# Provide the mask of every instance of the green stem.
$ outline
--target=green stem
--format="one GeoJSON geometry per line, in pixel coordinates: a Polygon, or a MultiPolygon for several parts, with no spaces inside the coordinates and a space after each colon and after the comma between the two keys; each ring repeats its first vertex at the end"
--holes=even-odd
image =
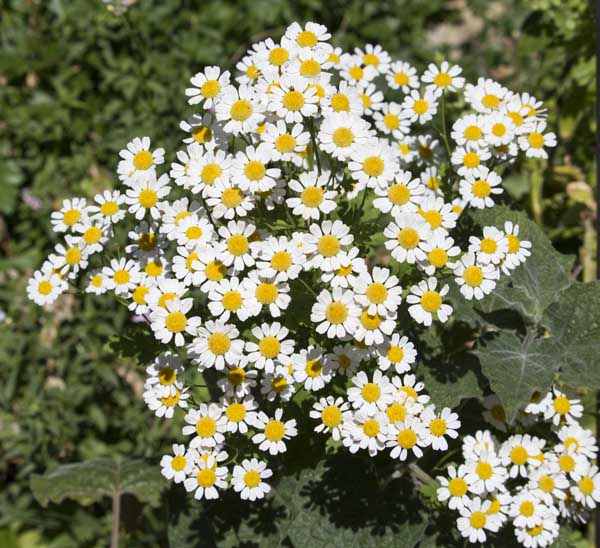
{"type": "Polygon", "coordinates": [[[300,277],[296,278],[304,285],[309,292],[313,294],[313,296],[317,297],[317,293],[300,277]]]}

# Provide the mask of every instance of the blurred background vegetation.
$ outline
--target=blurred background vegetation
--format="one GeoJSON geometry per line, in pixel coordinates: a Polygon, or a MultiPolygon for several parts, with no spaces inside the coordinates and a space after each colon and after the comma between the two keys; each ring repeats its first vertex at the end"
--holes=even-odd
{"type": "MultiPolygon", "coordinates": [[[[109,498],[82,506],[67,501],[43,510],[31,495],[30,478],[60,463],[75,462],[101,455],[121,455],[156,458],[160,449],[166,451],[176,429],[151,418],[142,401],[143,377],[133,361],[115,350],[110,337],[131,332],[125,313],[99,299],[65,296],[43,314],[25,299],[26,278],[57,242],[47,219],[65,196],[89,196],[114,184],[118,152],[133,136],[147,135],[166,150],[169,163],[182,138],[177,123],[191,114],[183,93],[189,76],[208,63],[231,68],[251,43],[267,36],[279,37],[291,21],[317,21],[330,27],[335,44],[347,49],[369,42],[380,43],[393,57],[408,60],[422,69],[433,59],[447,58],[462,65],[469,80],[486,74],[516,91],[528,91],[547,102],[550,129],[556,132],[560,143],[547,163],[524,161],[505,182],[510,194],[544,228],[560,251],[579,256],[577,275],[586,281],[594,278],[594,86],[595,72],[593,14],[587,0],[393,0],[365,2],[361,0],[140,0],[124,15],[116,16],[98,0],[4,0],[0,5],[0,435],[0,547],[104,547],[110,533],[109,498]]],[[[124,546],[167,546],[164,512],[125,497],[124,546]]]]}

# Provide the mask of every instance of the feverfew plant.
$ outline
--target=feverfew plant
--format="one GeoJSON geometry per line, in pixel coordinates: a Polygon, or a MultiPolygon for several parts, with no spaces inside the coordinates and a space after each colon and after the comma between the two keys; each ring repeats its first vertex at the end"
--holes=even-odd
{"type": "MultiPolygon", "coordinates": [[[[198,111],[180,125],[184,143],[167,169],[164,149],[154,147],[148,137],[136,137],[121,151],[117,171],[122,187],[101,192],[91,200],[70,198],[51,216],[52,227],[65,238],[30,280],[27,293],[38,305],[48,305],[82,279],[84,292],[112,295],[142,321],[162,349],[146,367],[145,403],[163,421],[177,414],[183,418],[182,437],[160,461],[163,475],[199,499],[214,499],[229,487],[250,502],[268,495],[279,460],[296,438],[316,435],[303,427],[307,414],[317,435],[329,436],[332,448],[415,463],[434,450],[444,453],[461,432],[460,416],[447,407],[435,408],[418,373],[420,339],[431,335],[433,327],[452,322],[465,302],[482,300],[526,262],[533,247],[511,220],[481,229],[461,221],[469,211],[490,208],[503,196],[501,169],[521,156],[544,159],[557,140],[547,129],[542,104],[532,96],[515,93],[488,78],[467,84],[458,65],[432,63],[422,75],[406,62],[393,59],[378,45],[345,53],[329,44],[330,34],[323,25],[293,23],[278,42],[268,39],[254,45],[237,64],[235,74],[213,65],[194,75],[185,94],[198,111]]],[[[487,431],[463,438],[465,464],[449,469],[449,478],[440,480],[439,498],[459,513],[458,529],[470,542],[483,541],[510,520],[524,546],[537,546],[556,537],[559,517],[579,516],[597,500],[596,471],[589,463],[597,451],[589,433],[576,424],[582,409],[553,390],[534,412],[553,424],[559,441],[544,455],[551,441],[530,436],[510,437],[500,445],[487,431]],[[561,459],[566,456],[574,463],[568,471],[561,459]]]]}

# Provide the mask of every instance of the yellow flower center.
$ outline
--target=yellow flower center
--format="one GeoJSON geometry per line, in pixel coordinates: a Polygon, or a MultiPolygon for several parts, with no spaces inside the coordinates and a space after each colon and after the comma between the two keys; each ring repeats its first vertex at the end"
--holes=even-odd
{"type": "Polygon", "coordinates": [[[323,201],[324,197],[324,191],[319,187],[312,186],[314,187],[308,187],[303,190],[300,197],[303,204],[307,207],[313,208],[317,208],[323,201]]]}
{"type": "Polygon", "coordinates": [[[384,124],[388,130],[394,130],[398,128],[400,124],[400,122],[398,116],[394,114],[390,113],[389,113],[384,116],[384,124]]]}
{"type": "Polygon", "coordinates": [[[121,269],[116,271],[113,275],[113,278],[114,282],[118,285],[122,285],[127,284],[130,280],[131,276],[129,272],[127,270],[121,269]]]}
{"type": "Polygon", "coordinates": [[[485,198],[490,195],[491,191],[491,185],[487,181],[483,180],[477,180],[472,186],[472,191],[475,196],[479,198],[485,198]]]}
{"type": "Polygon", "coordinates": [[[220,332],[214,332],[208,339],[208,347],[211,352],[216,355],[223,355],[228,352],[231,346],[231,341],[229,337],[224,333],[220,332]]]}
{"type": "Polygon", "coordinates": [[[493,468],[490,464],[486,462],[480,461],[476,466],[476,473],[481,480],[487,480],[492,477],[493,472],[493,468]]]}
{"type": "Polygon", "coordinates": [[[508,243],[508,252],[512,254],[516,253],[520,248],[520,240],[518,237],[508,233],[507,237],[508,243]]]}
{"type": "Polygon", "coordinates": [[[252,115],[253,111],[252,105],[249,100],[241,99],[235,101],[232,105],[230,109],[230,115],[233,120],[242,122],[247,120],[252,115]]]}
{"type": "Polygon", "coordinates": [[[81,250],[75,246],[68,249],[65,254],[65,260],[68,265],[73,266],[79,263],[82,257],[81,250]]]}
{"type": "Polygon", "coordinates": [[[553,403],[553,407],[556,412],[560,415],[566,415],[570,410],[571,406],[570,402],[565,396],[559,396],[554,399],[553,403]]]}
{"type": "Polygon", "coordinates": [[[384,303],[387,298],[388,294],[387,289],[384,284],[378,282],[374,282],[367,287],[366,292],[366,296],[369,301],[374,304],[380,304],[384,303]]]}
{"type": "Polygon", "coordinates": [[[538,483],[540,489],[546,493],[551,493],[555,487],[555,483],[552,477],[548,476],[549,475],[544,475],[539,478],[538,483]]]}
{"type": "Polygon", "coordinates": [[[214,163],[208,163],[202,168],[200,176],[202,180],[205,184],[212,185],[217,178],[221,176],[222,172],[222,168],[218,164],[214,163]]]}
{"type": "Polygon", "coordinates": [[[443,219],[441,214],[436,210],[429,210],[425,211],[420,212],[422,216],[434,230],[438,228],[442,225],[443,219]]]}
{"type": "Polygon", "coordinates": [[[395,73],[394,78],[395,83],[400,86],[404,86],[408,85],[409,81],[409,78],[407,74],[403,72],[397,72],[399,73],[395,73]]]}
{"type": "Polygon", "coordinates": [[[526,502],[521,503],[519,510],[521,515],[525,516],[526,517],[530,517],[534,514],[535,508],[533,503],[529,501],[524,501],[526,502]]]}
{"type": "Polygon", "coordinates": [[[105,216],[109,217],[115,214],[119,211],[119,205],[114,201],[106,201],[100,208],[100,212],[105,216]]]}
{"type": "Polygon", "coordinates": [[[221,196],[221,200],[224,205],[228,208],[232,209],[238,207],[242,203],[243,199],[243,195],[241,191],[237,188],[226,188],[223,192],[221,196]]]}
{"type": "Polygon", "coordinates": [[[178,472],[183,470],[184,469],[186,465],[186,461],[185,457],[181,455],[177,455],[172,459],[171,464],[172,469],[178,472]]]}
{"type": "Polygon", "coordinates": [[[133,160],[133,164],[137,170],[146,170],[150,168],[153,164],[153,158],[152,154],[148,151],[143,150],[136,153],[133,160]]]}
{"type": "Polygon", "coordinates": [[[296,39],[297,43],[300,47],[306,47],[310,48],[316,46],[318,39],[317,35],[313,31],[304,30],[298,34],[296,39]]]}
{"type": "Polygon", "coordinates": [[[64,224],[68,226],[72,226],[74,224],[80,219],[81,215],[80,211],[76,209],[72,209],[65,211],[63,215],[63,220],[64,224]]]}
{"type": "Polygon", "coordinates": [[[282,134],[276,138],[275,143],[275,147],[278,152],[282,154],[289,153],[293,151],[296,146],[296,139],[292,135],[288,134],[282,134]]]}
{"type": "Polygon", "coordinates": [[[251,160],[244,168],[244,173],[247,179],[252,181],[256,181],[260,180],[264,177],[266,173],[266,169],[265,165],[261,162],[256,160],[251,160]]]}
{"type": "Polygon", "coordinates": [[[98,274],[91,279],[91,285],[97,288],[98,288],[102,287],[103,283],[103,279],[102,275],[98,274]]]}
{"type": "Polygon", "coordinates": [[[473,265],[474,266],[468,266],[465,270],[463,276],[466,284],[472,287],[479,287],[483,280],[484,276],[483,272],[481,268],[473,265]]]}
{"type": "Polygon", "coordinates": [[[500,123],[495,123],[492,127],[492,132],[494,136],[501,137],[506,133],[506,127],[504,124],[500,123]]]}
{"type": "Polygon", "coordinates": [[[333,302],[327,305],[325,313],[326,319],[332,324],[341,324],[347,319],[348,315],[348,310],[347,306],[343,303],[339,302],[333,302]]]}
{"type": "Polygon", "coordinates": [[[341,423],[342,419],[342,414],[340,410],[337,406],[330,405],[324,408],[321,414],[321,419],[323,423],[329,428],[335,428],[341,423]]]}
{"type": "Polygon", "coordinates": [[[38,285],[38,291],[40,294],[45,296],[50,294],[52,290],[53,286],[52,285],[49,281],[45,280],[42,280],[38,285]]]}
{"type": "Polygon", "coordinates": [[[234,234],[228,238],[227,242],[227,246],[228,250],[231,254],[235,256],[239,256],[244,255],[248,251],[249,247],[249,243],[248,238],[241,234],[234,234]]]}
{"type": "Polygon", "coordinates": [[[516,446],[511,450],[510,454],[510,458],[512,462],[516,465],[523,465],[528,461],[529,455],[526,449],[522,446],[516,446]]]}
{"type": "Polygon", "coordinates": [[[337,271],[337,275],[339,276],[346,277],[350,275],[353,271],[352,263],[347,266],[340,266],[340,267],[337,271]]]}
{"type": "Polygon", "coordinates": [[[297,111],[301,110],[305,103],[304,95],[299,91],[295,90],[293,91],[289,91],[285,93],[282,99],[282,102],[285,108],[290,111],[297,111]]]}
{"type": "Polygon", "coordinates": [[[244,381],[246,377],[246,373],[243,369],[239,367],[230,369],[227,373],[228,380],[231,384],[236,386],[241,385],[244,381]]]}
{"type": "Polygon", "coordinates": [[[132,295],[132,299],[133,299],[135,303],[141,305],[146,304],[146,296],[149,291],[148,287],[142,286],[138,286],[134,291],[132,295]]]}
{"type": "Polygon", "coordinates": [[[216,433],[217,429],[217,422],[211,417],[207,416],[199,419],[196,424],[196,431],[198,435],[203,438],[211,437],[216,433]]]}
{"type": "Polygon", "coordinates": [[[186,267],[188,271],[192,272],[195,270],[193,266],[194,262],[199,260],[198,254],[195,252],[191,253],[190,253],[186,259],[186,267]]]}
{"type": "Polygon", "coordinates": [[[447,73],[443,72],[441,72],[435,76],[433,82],[437,87],[443,88],[447,87],[451,84],[452,80],[451,76],[447,73]]]}
{"type": "Polygon", "coordinates": [[[363,64],[377,67],[379,64],[379,59],[376,55],[368,53],[363,55],[363,64]]]}
{"type": "Polygon", "coordinates": [[[370,96],[365,93],[360,93],[360,97],[362,101],[363,107],[365,110],[370,108],[372,104],[372,100],[370,96]]]}
{"type": "Polygon", "coordinates": [[[497,244],[496,241],[491,238],[485,238],[481,241],[480,246],[480,248],[482,252],[487,254],[491,254],[495,253],[497,248],[497,244]]]}
{"type": "Polygon", "coordinates": [[[482,138],[483,133],[480,127],[473,125],[471,125],[466,127],[463,134],[466,140],[472,141],[476,141],[482,138]]]}
{"type": "Polygon", "coordinates": [[[423,294],[420,302],[423,309],[427,312],[432,313],[438,311],[442,304],[442,300],[441,296],[438,292],[434,291],[428,291],[423,294]]]}
{"type": "Polygon", "coordinates": [[[161,385],[169,386],[173,384],[176,380],[177,376],[176,377],[176,372],[173,368],[169,367],[163,367],[159,369],[159,373],[158,377],[161,385]]]}
{"type": "Polygon", "coordinates": [[[411,195],[409,190],[407,186],[401,183],[394,183],[388,190],[388,198],[392,204],[397,205],[402,205],[406,204],[409,200],[411,195]]]}
{"type": "Polygon", "coordinates": [[[237,402],[233,402],[227,407],[226,411],[226,415],[228,419],[232,422],[240,422],[245,418],[246,414],[246,409],[243,404],[237,402]]]}
{"type": "Polygon", "coordinates": [[[287,271],[292,264],[292,258],[291,254],[285,251],[280,251],[275,253],[272,257],[270,262],[271,266],[274,270],[281,271],[287,271]]]}
{"type": "Polygon", "coordinates": [[[186,328],[187,324],[187,319],[184,313],[179,311],[175,311],[168,314],[165,321],[166,327],[169,331],[174,333],[178,333],[182,331],[186,328]]]}
{"type": "Polygon", "coordinates": [[[398,433],[397,438],[397,442],[399,446],[405,449],[409,449],[414,447],[417,442],[417,435],[413,430],[409,429],[403,429],[398,433]]]}
{"type": "Polygon", "coordinates": [[[500,98],[495,95],[491,94],[485,94],[482,99],[482,103],[485,107],[489,109],[493,109],[497,107],[498,106],[500,102],[500,98]]]}
{"type": "Polygon", "coordinates": [[[378,385],[374,383],[368,383],[363,386],[361,393],[364,400],[370,403],[376,402],[380,397],[381,391],[378,385]]]}
{"type": "Polygon", "coordinates": [[[413,109],[416,114],[421,115],[425,114],[428,110],[429,106],[428,102],[423,99],[417,99],[413,105],[413,109]]]}
{"type": "Polygon", "coordinates": [[[386,414],[391,423],[395,423],[404,420],[406,416],[407,412],[405,406],[399,403],[395,402],[386,408],[386,414]]]}
{"type": "Polygon", "coordinates": [[[289,53],[285,48],[281,47],[277,47],[272,49],[269,53],[269,63],[275,66],[280,66],[284,64],[289,58],[289,53]]]}
{"type": "Polygon", "coordinates": [[[212,132],[210,128],[202,125],[194,128],[191,134],[196,143],[203,144],[209,142],[212,138],[212,132]]]}
{"type": "Polygon", "coordinates": [[[449,481],[448,485],[448,489],[450,493],[453,497],[461,497],[465,495],[467,491],[467,484],[465,480],[461,478],[454,478],[449,481]]]}
{"type": "Polygon", "coordinates": [[[379,423],[373,419],[369,419],[363,423],[363,432],[369,437],[375,437],[379,434],[380,427],[379,423]]]}
{"type": "Polygon", "coordinates": [[[371,156],[366,158],[363,162],[363,171],[370,177],[379,177],[383,172],[385,167],[384,162],[380,157],[376,156],[371,156]]]}
{"type": "Polygon", "coordinates": [[[446,433],[447,429],[447,424],[443,419],[439,418],[434,418],[431,422],[429,426],[430,431],[432,435],[438,437],[442,436],[446,433]]]}
{"type": "Polygon", "coordinates": [[[321,71],[321,66],[318,61],[312,59],[308,59],[303,61],[300,65],[300,75],[307,77],[314,77],[319,75],[321,71]]]}
{"type": "Polygon", "coordinates": [[[562,455],[559,459],[559,465],[562,471],[566,472],[570,472],[569,473],[573,471],[575,467],[575,460],[569,455],[562,455]]]}
{"type": "Polygon", "coordinates": [[[364,74],[363,70],[360,66],[356,65],[349,69],[349,74],[352,79],[357,80],[357,81],[362,79],[364,74]]]}
{"type": "Polygon", "coordinates": [[[209,468],[201,469],[197,474],[197,481],[198,485],[205,488],[213,486],[216,481],[216,474],[213,470],[209,468]]]}
{"type": "Polygon", "coordinates": [[[471,514],[469,521],[471,526],[475,529],[481,529],[485,526],[487,519],[486,515],[480,511],[476,511],[471,514]]]}
{"type": "Polygon", "coordinates": [[[139,247],[144,251],[150,251],[154,249],[156,245],[157,241],[155,233],[147,232],[140,235],[137,241],[139,247]]]}
{"type": "Polygon", "coordinates": [[[160,400],[162,405],[166,407],[174,407],[179,403],[180,397],[180,391],[176,389],[175,395],[170,395],[166,397],[161,398],[160,400]]]}
{"type": "Polygon", "coordinates": [[[284,425],[281,421],[273,419],[268,422],[265,428],[264,433],[266,438],[270,441],[279,441],[284,438],[285,433],[285,429],[284,425]]]}
{"type": "Polygon", "coordinates": [[[368,314],[367,309],[361,313],[360,320],[361,324],[365,329],[370,331],[375,330],[380,326],[382,321],[381,317],[377,313],[373,315],[368,314]]]}
{"type": "Polygon", "coordinates": [[[223,295],[222,304],[225,309],[229,311],[236,311],[241,307],[242,303],[242,298],[240,293],[236,291],[228,291],[223,295]]]}
{"type": "Polygon", "coordinates": [[[399,391],[404,393],[407,397],[412,399],[416,401],[418,397],[418,395],[416,391],[410,386],[404,386],[399,389],[399,391]]]}
{"type": "Polygon", "coordinates": [[[332,140],[335,145],[340,148],[346,148],[352,145],[354,141],[354,135],[351,129],[344,127],[340,127],[335,130],[332,135],[332,140]]]}
{"type": "Polygon", "coordinates": [[[332,235],[324,235],[319,238],[317,246],[319,253],[323,256],[328,258],[336,255],[340,250],[340,243],[337,237],[332,235]]]}
{"type": "Polygon", "coordinates": [[[204,83],[203,83],[200,89],[202,95],[206,98],[214,98],[221,90],[221,84],[216,80],[208,80],[204,83]]]}
{"type": "Polygon", "coordinates": [[[475,152],[469,152],[467,153],[466,153],[463,159],[463,163],[466,167],[471,169],[475,168],[479,165],[480,161],[479,155],[475,152]]]}
{"type": "Polygon", "coordinates": [[[213,281],[219,281],[223,279],[226,273],[226,268],[224,264],[219,261],[215,260],[208,263],[205,269],[205,274],[208,280],[213,281]]]}
{"type": "Polygon", "coordinates": [[[545,525],[541,524],[537,526],[532,528],[527,528],[527,531],[529,535],[534,537],[540,535],[544,530],[544,526],[545,525]]]}
{"type": "Polygon", "coordinates": [[[255,471],[249,471],[244,474],[243,481],[247,487],[254,488],[260,484],[261,478],[259,473],[255,471]]]}
{"type": "Polygon", "coordinates": [[[393,363],[398,363],[403,360],[405,355],[404,351],[401,347],[397,346],[390,346],[387,352],[386,356],[389,361],[393,363]]]}
{"type": "Polygon", "coordinates": [[[261,282],[257,287],[255,292],[255,296],[258,301],[263,305],[267,304],[271,304],[277,300],[278,294],[278,290],[276,284],[261,282]]]}
{"type": "Polygon", "coordinates": [[[305,371],[309,377],[315,378],[321,375],[322,368],[322,364],[318,359],[308,360],[305,366],[305,371]]]}
{"type": "Polygon", "coordinates": [[[280,342],[276,337],[272,336],[267,336],[262,339],[259,343],[259,351],[263,357],[268,359],[272,359],[276,357],[280,352],[280,342]]]}
{"type": "Polygon", "coordinates": [[[594,482],[589,476],[585,476],[578,482],[578,486],[580,490],[585,496],[589,496],[593,494],[594,488],[594,482]]]}
{"type": "Polygon", "coordinates": [[[254,65],[250,65],[246,70],[246,74],[249,78],[253,79],[257,79],[260,75],[261,74],[258,68],[254,65]]]}
{"type": "Polygon", "coordinates": [[[420,241],[420,237],[418,231],[413,228],[405,227],[399,233],[397,238],[399,245],[405,249],[413,249],[417,247],[420,241]]]}
{"type": "Polygon", "coordinates": [[[332,96],[331,105],[332,109],[336,112],[340,112],[342,111],[346,112],[350,110],[350,103],[349,99],[345,94],[337,93],[332,96]]]}
{"type": "Polygon", "coordinates": [[[157,203],[158,199],[158,195],[154,190],[150,189],[145,189],[140,192],[139,197],[139,204],[144,208],[148,209],[153,207],[157,203]]]}
{"type": "Polygon", "coordinates": [[[437,268],[440,268],[446,265],[448,258],[447,252],[441,248],[433,248],[428,255],[428,259],[431,265],[437,268]]]}

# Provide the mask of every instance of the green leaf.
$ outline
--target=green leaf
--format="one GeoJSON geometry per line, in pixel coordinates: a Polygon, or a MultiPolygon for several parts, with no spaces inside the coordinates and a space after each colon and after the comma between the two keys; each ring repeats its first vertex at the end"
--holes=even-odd
{"type": "Polygon", "coordinates": [[[128,460],[109,457],[101,457],[82,462],[60,466],[55,470],[44,475],[33,475],[31,479],[31,488],[34,496],[42,506],[47,506],[48,502],[58,503],[67,498],[74,499],[82,503],[99,500],[104,497],[113,497],[114,493],[123,494],[131,494],[141,501],[156,505],[166,484],[156,464],[148,463],[142,459],[128,460]]]}
{"type": "Polygon", "coordinates": [[[500,397],[506,412],[508,423],[513,422],[519,410],[525,406],[534,392],[545,392],[551,385],[560,364],[556,358],[557,346],[551,339],[537,339],[527,336],[523,342],[515,334],[508,332],[501,332],[497,337],[485,342],[474,352],[480,360],[482,371],[489,381],[491,389],[500,397]]]}
{"type": "Polygon", "coordinates": [[[600,281],[586,283],[575,283],[561,293],[557,302],[551,305],[545,312],[542,322],[548,328],[553,339],[559,348],[561,380],[572,386],[584,386],[592,388],[600,388],[600,320],[598,314],[600,307],[600,281]]]}
{"type": "Polygon", "coordinates": [[[532,323],[538,324],[546,308],[555,301],[559,292],[573,283],[570,274],[574,258],[561,254],[555,250],[550,241],[539,226],[529,219],[525,213],[510,210],[505,205],[474,212],[471,214],[476,222],[483,226],[495,226],[502,230],[506,221],[511,221],[520,227],[519,237],[532,243],[531,257],[511,273],[508,283],[499,286],[490,298],[486,299],[486,308],[497,310],[507,308],[516,310],[532,323]]]}

